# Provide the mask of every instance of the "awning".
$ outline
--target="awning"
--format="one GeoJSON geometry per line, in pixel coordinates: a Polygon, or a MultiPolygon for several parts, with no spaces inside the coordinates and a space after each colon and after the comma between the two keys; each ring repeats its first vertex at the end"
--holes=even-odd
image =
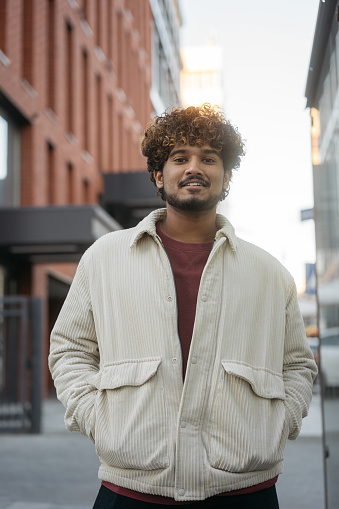
{"type": "Polygon", "coordinates": [[[98,205],[83,205],[79,206],[58,206],[36,207],[0,208],[0,262],[15,258],[34,263],[61,262],[71,262],[78,261],[86,249],[96,240],[105,234],[122,228],[120,224],[98,205]]]}
{"type": "Polygon", "coordinates": [[[120,173],[103,173],[104,185],[104,192],[101,201],[102,206],[124,227],[127,228],[134,226],[148,214],[152,211],[165,206],[164,202],[157,194],[157,190],[150,180],[148,172],[144,171],[120,173]]]}

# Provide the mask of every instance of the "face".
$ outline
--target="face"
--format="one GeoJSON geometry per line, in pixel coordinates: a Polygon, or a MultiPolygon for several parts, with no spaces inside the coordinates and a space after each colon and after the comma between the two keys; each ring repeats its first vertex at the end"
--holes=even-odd
{"type": "Polygon", "coordinates": [[[217,204],[222,198],[222,191],[227,188],[230,178],[230,172],[224,172],[223,163],[217,151],[207,144],[201,147],[188,145],[180,145],[175,145],[164,166],[163,171],[154,172],[157,188],[164,188],[164,197],[168,205],[183,210],[201,211],[216,208],[217,204]]]}

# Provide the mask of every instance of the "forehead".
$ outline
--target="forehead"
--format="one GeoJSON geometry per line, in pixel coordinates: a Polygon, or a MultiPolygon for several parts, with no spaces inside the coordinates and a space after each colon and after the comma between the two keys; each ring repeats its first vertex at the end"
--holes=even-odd
{"type": "Polygon", "coordinates": [[[217,156],[221,159],[221,153],[219,152],[208,144],[204,144],[203,146],[191,145],[184,145],[177,143],[173,148],[169,155],[169,159],[170,158],[178,154],[190,155],[211,155],[213,154],[217,156]]]}

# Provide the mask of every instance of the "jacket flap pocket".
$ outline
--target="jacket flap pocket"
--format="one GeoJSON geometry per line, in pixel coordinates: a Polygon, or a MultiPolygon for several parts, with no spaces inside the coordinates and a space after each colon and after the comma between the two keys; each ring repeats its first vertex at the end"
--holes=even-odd
{"type": "Polygon", "coordinates": [[[100,390],[109,389],[114,389],[125,386],[139,386],[143,384],[148,380],[155,375],[161,362],[161,358],[148,358],[148,359],[121,361],[107,365],[104,365],[100,385],[100,390]]]}
{"type": "Polygon", "coordinates": [[[222,365],[226,373],[245,380],[250,384],[254,393],[261,397],[266,398],[273,399],[275,398],[285,400],[285,390],[282,376],[277,373],[261,368],[252,367],[246,364],[241,364],[237,362],[227,361],[222,361],[222,365]]]}

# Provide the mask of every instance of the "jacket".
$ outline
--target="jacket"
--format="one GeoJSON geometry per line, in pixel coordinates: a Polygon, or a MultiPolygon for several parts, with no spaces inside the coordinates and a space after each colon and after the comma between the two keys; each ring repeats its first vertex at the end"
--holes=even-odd
{"type": "Polygon", "coordinates": [[[93,441],[100,460],[99,478],[135,491],[171,497],[179,501],[198,501],[217,494],[258,484],[274,477],[283,471],[283,452],[287,438],[296,439],[300,430],[302,418],[307,414],[312,395],[312,385],[317,369],[306,338],[293,278],[277,260],[262,249],[236,237],[233,227],[225,217],[217,215],[218,229],[213,247],[202,275],[197,300],[196,315],[186,375],[183,383],[181,351],[177,328],[176,291],[170,264],[155,228],[156,222],[166,214],[166,208],[151,213],[134,228],[107,234],[94,243],[82,257],[68,295],[51,334],[49,364],[59,398],[66,407],[65,422],[68,430],[81,432],[93,441]]]}

